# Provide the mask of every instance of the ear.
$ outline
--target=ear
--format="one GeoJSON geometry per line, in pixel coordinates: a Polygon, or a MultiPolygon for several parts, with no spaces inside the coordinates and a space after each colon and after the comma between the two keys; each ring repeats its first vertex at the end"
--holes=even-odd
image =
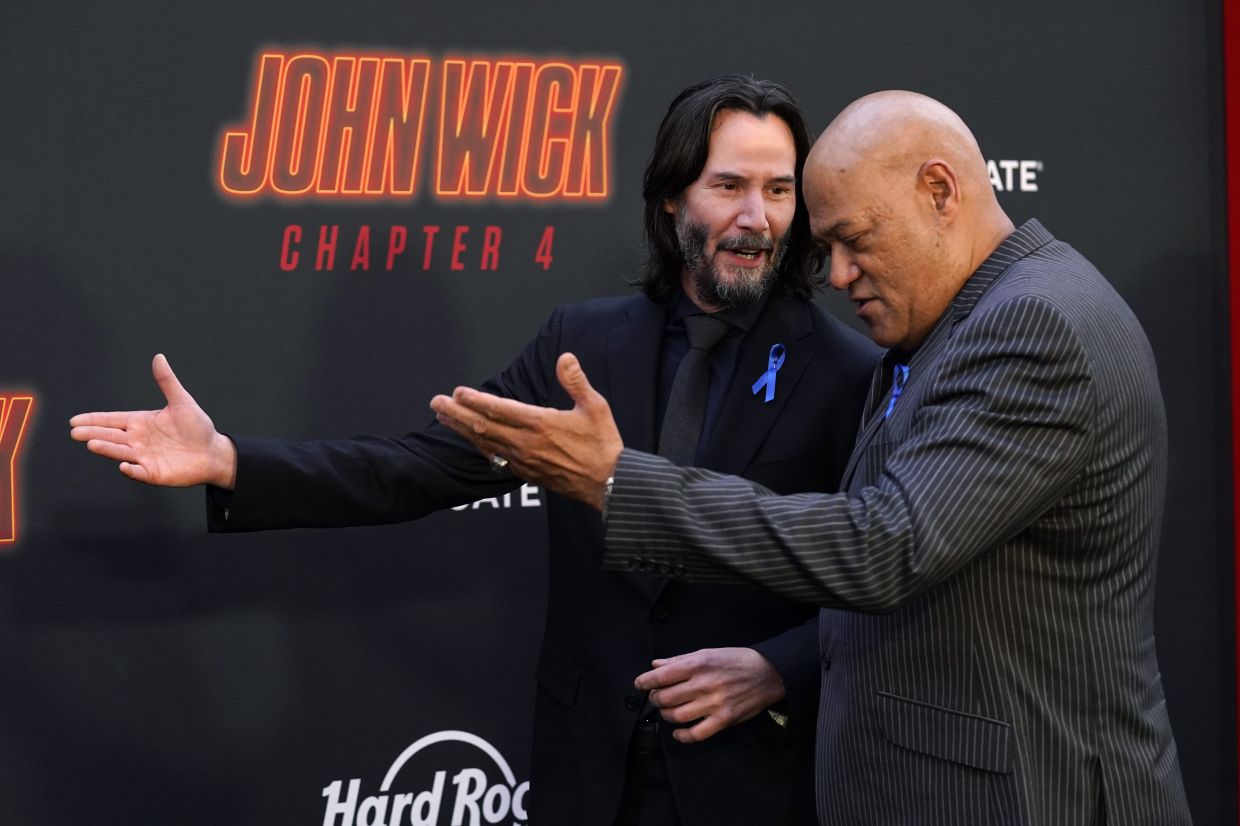
{"type": "Polygon", "coordinates": [[[664,200],[662,207],[663,211],[668,214],[675,215],[677,210],[677,202],[674,200],[669,198],[664,200]]]}
{"type": "Polygon", "coordinates": [[[956,174],[950,165],[946,161],[939,159],[931,159],[922,165],[918,173],[918,187],[929,194],[935,210],[941,220],[948,222],[952,220],[960,207],[960,189],[956,174]]]}

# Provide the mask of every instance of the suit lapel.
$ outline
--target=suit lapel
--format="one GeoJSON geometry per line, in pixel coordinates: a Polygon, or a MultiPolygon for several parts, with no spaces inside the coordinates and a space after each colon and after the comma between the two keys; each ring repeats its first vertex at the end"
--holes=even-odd
{"type": "MultiPolygon", "coordinates": [[[[949,308],[939,320],[925,342],[913,355],[909,362],[909,376],[892,419],[902,419],[917,406],[917,397],[924,386],[924,376],[934,359],[948,346],[954,327],[968,317],[982,296],[1013,264],[1054,239],[1036,219],[1031,219],[1013,232],[979,267],[962,287],[949,308]]],[[[886,420],[883,414],[888,394],[882,390],[891,386],[886,372],[892,367],[885,358],[879,365],[872,381],[863,424],[841,482],[841,490],[850,490],[861,459],[866,453],[866,449],[883,427],[886,420]]],[[[870,485],[874,480],[874,469],[866,468],[861,483],[870,485]]]]}
{"type": "Polygon", "coordinates": [[[888,368],[886,358],[879,361],[872,377],[858,435],[841,480],[840,490],[848,490],[860,458],[884,419],[878,414],[882,410],[881,404],[885,399],[887,394],[883,392],[885,375],[888,368]]]}
{"type": "Polygon", "coordinates": [[[626,311],[626,322],[609,330],[607,342],[607,358],[609,385],[607,396],[623,441],[627,447],[651,453],[655,452],[655,411],[661,342],[666,321],[666,307],[642,297],[630,303],[626,311]]]}
{"type": "Polygon", "coordinates": [[[743,342],[733,377],[708,444],[702,447],[700,458],[703,467],[738,476],[747,468],[794,392],[797,384],[814,357],[813,352],[798,341],[813,332],[807,303],[773,297],[743,342]],[[784,344],[785,360],[776,377],[776,389],[773,400],[765,403],[765,391],[754,394],[751,387],[767,370],[771,347],[776,344],[784,344]]]}

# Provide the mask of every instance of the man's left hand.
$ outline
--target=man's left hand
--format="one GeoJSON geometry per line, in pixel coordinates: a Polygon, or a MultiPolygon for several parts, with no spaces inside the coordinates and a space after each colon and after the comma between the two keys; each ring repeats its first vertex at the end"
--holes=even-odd
{"type": "Polygon", "coordinates": [[[566,352],[557,360],[556,376],[575,404],[573,410],[565,411],[530,405],[464,387],[456,388],[451,397],[437,394],[430,404],[439,421],[470,441],[485,456],[503,458],[515,474],[528,481],[602,509],[605,482],[613,475],[623,444],[607,401],[591,387],[576,357],[566,352]]]}
{"type": "Polygon", "coordinates": [[[690,743],[705,740],[727,727],[750,719],[785,697],[785,688],[781,675],[762,654],[751,648],[702,649],[688,654],[652,661],[653,669],[638,676],[634,684],[639,690],[648,691],[650,703],[660,710],[662,717],[671,723],[682,724],[698,721],[694,725],[676,729],[672,736],[681,743],[690,743]]]}

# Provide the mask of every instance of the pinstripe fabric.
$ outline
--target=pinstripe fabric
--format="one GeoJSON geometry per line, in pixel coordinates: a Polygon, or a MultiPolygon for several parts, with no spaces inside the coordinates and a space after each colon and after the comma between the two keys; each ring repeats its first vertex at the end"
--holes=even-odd
{"type": "Polygon", "coordinates": [[[626,450],[617,469],[608,517],[606,567],[669,562],[697,582],[748,582],[821,605],[820,632],[824,666],[818,748],[818,805],[823,824],[1112,824],[1160,826],[1191,823],[1159,676],[1152,625],[1153,585],[1166,471],[1166,426],[1152,353],[1138,322],[1107,282],[1083,257],[1032,220],[1017,230],[976,272],[911,360],[908,380],[890,418],[877,377],[840,495],[776,496],[744,480],[669,465],[661,459],[626,450]]]}

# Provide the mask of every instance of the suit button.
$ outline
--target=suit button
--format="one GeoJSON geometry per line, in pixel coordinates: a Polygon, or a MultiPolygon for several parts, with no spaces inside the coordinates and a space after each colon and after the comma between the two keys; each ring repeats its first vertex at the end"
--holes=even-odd
{"type": "Polygon", "coordinates": [[[652,615],[654,619],[662,621],[668,619],[670,616],[670,610],[667,605],[660,603],[654,606],[652,610],[652,615]]]}
{"type": "Polygon", "coordinates": [[[660,574],[666,576],[671,573],[671,566],[665,562],[661,562],[658,566],[658,570],[660,574]]]}
{"type": "Polygon", "coordinates": [[[685,573],[685,569],[683,565],[678,563],[673,566],[672,571],[672,577],[682,577],[685,573]]]}
{"type": "Polygon", "coordinates": [[[631,711],[637,711],[641,706],[641,700],[636,694],[626,694],[624,698],[624,704],[627,709],[631,711]]]}

